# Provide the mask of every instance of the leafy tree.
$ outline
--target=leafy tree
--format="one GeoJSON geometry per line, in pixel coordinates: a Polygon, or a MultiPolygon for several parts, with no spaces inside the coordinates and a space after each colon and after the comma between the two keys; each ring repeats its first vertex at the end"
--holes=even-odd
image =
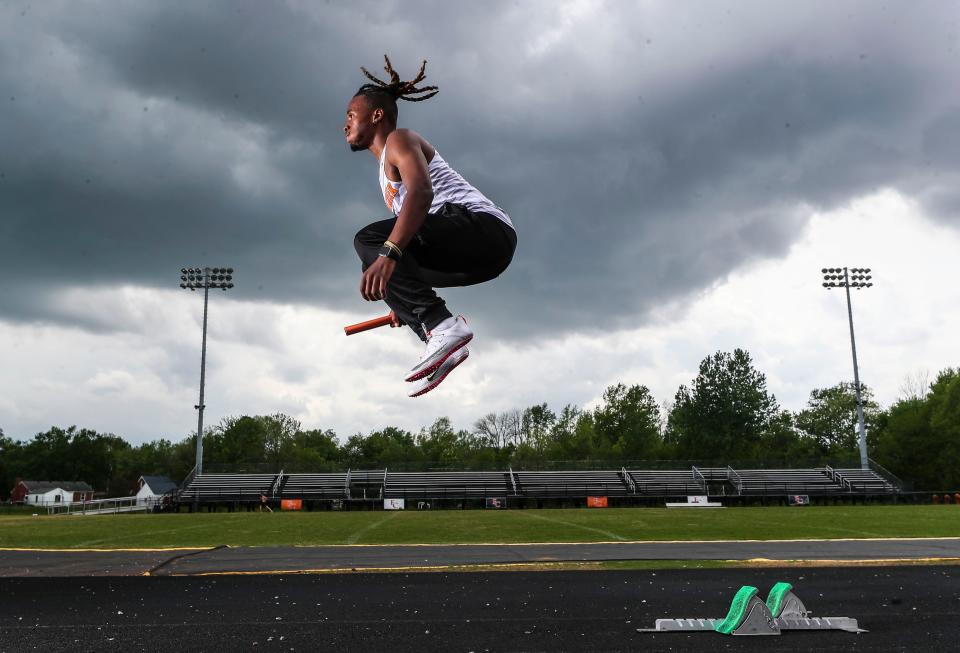
{"type": "Polygon", "coordinates": [[[692,381],[692,387],[681,386],[676,394],[673,409],[668,420],[669,439],[679,457],[689,459],[737,460],[757,458],[765,449],[764,440],[772,435],[782,423],[782,413],[774,396],[767,392],[766,377],[754,368],[750,355],[742,349],[736,349],[733,353],[719,352],[701,361],[698,376],[692,381]]]}
{"type": "Polygon", "coordinates": [[[595,410],[593,414],[595,431],[607,456],[622,460],[635,460],[658,457],[661,447],[659,406],[646,386],[639,385],[627,386],[621,383],[607,388],[603,396],[603,404],[595,410]]]}
{"type": "Polygon", "coordinates": [[[259,416],[255,418],[260,422],[264,436],[264,454],[272,472],[280,472],[288,461],[292,461],[296,435],[301,429],[300,421],[281,413],[277,413],[269,416],[259,416]]]}
{"type": "Polygon", "coordinates": [[[196,459],[196,439],[194,435],[185,438],[173,445],[173,451],[166,468],[167,474],[170,478],[178,483],[187,477],[195,465],[196,459]]]}
{"type": "Polygon", "coordinates": [[[2,429],[0,429],[0,500],[7,499],[12,488],[21,465],[22,449],[20,443],[9,438],[3,435],[2,429]]]}
{"type": "Polygon", "coordinates": [[[572,443],[575,436],[578,421],[583,411],[576,406],[567,403],[561,411],[551,428],[549,438],[549,448],[546,455],[549,459],[564,460],[568,451],[572,449],[572,443]]]}
{"type": "Polygon", "coordinates": [[[89,429],[78,429],[75,425],[66,429],[55,427],[38,434],[24,446],[18,475],[39,480],[85,481],[98,490],[110,492],[114,490],[110,482],[114,474],[114,468],[118,453],[128,449],[130,445],[122,439],[112,434],[101,434],[89,429]]]}
{"type": "Polygon", "coordinates": [[[561,412],[551,434],[551,445],[548,453],[549,459],[559,461],[594,460],[600,457],[593,411],[584,411],[568,404],[561,412]]]}
{"type": "Polygon", "coordinates": [[[351,468],[377,468],[399,463],[414,462],[421,460],[413,435],[407,431],[394,427],[387,427],[382,430],[373,432],[365,437],[359,434],[350,437],[344,448],[344,459],[351,468]]]}
{"type": "Polygon", "coordinates": [[[780,410],[772,417],[768,424],[755,455],[757,459],[765,461],[775,465],[790,466],[816,465],[820,463],[821,457],[812,440],[804,437],[797,430],[794,417],[789,410],[780,410]]]}
{"type": "Polygon", "coordinates": [[[307,472],[333,470],[339,466],[340,452],[337,436],[334,431],[317,429],[308,431],[297,431],[284,449],[283,462],[284,469],[290,471],[307,472]]]}
{"type": "MultiPolygon", "coordinates": [[[[856,405],[856,394],[853,382],[842,382],[828,388],[816,389],[811,391],[807,407],[796,415],[796,425],[805,438],[811,439],[813,452],[820,457],[831,459],[849,458],[858,456],[859,446],[859,429],[856,405]]],[[[883,412],[873,398],[872,391],[861,383],[861,392],[865,429],[868,435],[873,435],[883,412]]]]}
{"type": "Polygon", "coordinates": [[[935,437],[930,422],[930,407],[926,399],[913,398],[899,400],[889,408],[886,426],[879,435],[876,456],[878,461],[895,474],[923,489],[939,489],[939,485],[931,482],[933,474],[929,474],[931,450],[935,437]]]}
{"type": "Polygon", "coordinates": [[[948,369],[939,374],[932,386],[929,398],[930,408],[930,424],[935,438],[929,449],[932,463],[932,474],[940,488],[960,488],[960,370],[948,369]]]}
{"type": "Polygon", "coordinates": [[[949,368],[939,373],[926,395],[902,399],[891,406],[885,423],[878,436],[877,460],[899,477],[914,484],[916,489],[937,490],[950,490],[960,487],[960,370],[949,368]]]}
{"type": "Polygon", "coordinates": [[[468,432],[455,432],[448,417],[439,417],[430,427],[422,429],[416,439],[416,444],[420,449],[423,459],[430,463],[438,463],[444,466],[455,466],[466,458],[469,452],[470,443],[468,432]]]}
{"type": "Polygon", "coordinates": [[[547,403],[529,407],[523,411],[520,421],[520,429],[523,435],[522,440],[527,443],[539,456],[545,451],[549,444],[551,430],[557,419],[555,414],[548,408],[547,403]]]}
{"type": "Polygon", "coordinates": [[[236,417],[223,418],[219,425],[211,429],[204,439],[204,453],[205,463],[231,465],[242,467],[246,465],[258,465],[266,462],[266,441],[267,437],[266,426],[263,420],[257,417],[246,416],[236,417]]]}
{"type": "MultiPolygon", "coordinates": [[[[147,442],[135,447],[129,447],[117,452],[110,494],[116,496],[135,493],[137,480],[143,475],[166,475],[176,482],[183,479],[193,464],[192,460],[185,470],[179,471],[176,466],[177,456],[177,445],[163,438],[155,441],[147,442]]],[[[194,438],[188,438],[191,448],[195,443],[194,438]]]]}

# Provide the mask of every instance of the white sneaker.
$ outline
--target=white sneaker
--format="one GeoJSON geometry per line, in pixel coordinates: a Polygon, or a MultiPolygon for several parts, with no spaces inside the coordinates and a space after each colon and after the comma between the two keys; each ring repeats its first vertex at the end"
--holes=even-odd
{"type": "Polygon", "coordinates": [[[445,360],[472,340],[473,334],[462,315],[458,315],[452,325],[442,330],[435,329],[427,334],[428,338],[425,351],[417,365],[412,368],[405,377],[405,381],[410,382],[421,379],[431,374],[440,367],[445,360]]]}
{"type": "Polygon", "coordinates": [[[469,356],[469,349],[466,347],[461,347],[447,357],[433,373],[428,376],[416,381],[409,396],[416,397],[424,394],[435,388],[445,379],[448,374],[469,356]]]}

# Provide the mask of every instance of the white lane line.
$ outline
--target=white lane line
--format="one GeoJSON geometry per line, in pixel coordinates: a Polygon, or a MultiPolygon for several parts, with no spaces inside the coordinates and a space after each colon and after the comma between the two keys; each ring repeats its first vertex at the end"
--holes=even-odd
{"type": "Polygon", "coordinates": [[[361,536],[375,529],[386,522],[396,517],[401,514],[400,510],[395,512],[392,512],[385,517],[362,528],[354,532],[346,539],[347,545],[355,545],[361,536]]]}
{"type": "Polygon", "coordinates": [[[571,522],[555,519],[551,519],[531,512],[525,516],[549,522],[563,525],[579,529],[596,533],[607,537],[612,538],[618,542],[625,542],[626,539],[612,532],[571,522]]]}

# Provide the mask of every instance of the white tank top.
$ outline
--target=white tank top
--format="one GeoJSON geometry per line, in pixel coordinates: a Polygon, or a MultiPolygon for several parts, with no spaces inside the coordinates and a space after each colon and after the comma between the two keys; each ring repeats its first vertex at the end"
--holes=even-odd
{"type": "MultiPolygon", "coordinates": [[[[428,165],[428,171],[434,194],[429,212],[433,213],[438,212],[444,203],[449,202],[463,206],[471,211],[491,214],[513,228],[512,221],[506,213],[470,184],[441,157],[437,150],[428,165]]],[[[386,146],[384,148],[379,161],[379,180],[385,204],[395,215],[399,215],[406,195],[406,190],[402,181],[392,181],[386,177],[384,166],[386,158],[386,146]]]]}

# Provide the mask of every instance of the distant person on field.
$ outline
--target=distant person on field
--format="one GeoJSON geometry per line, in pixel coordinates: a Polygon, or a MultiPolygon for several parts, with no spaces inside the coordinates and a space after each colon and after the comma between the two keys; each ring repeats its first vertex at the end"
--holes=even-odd
{"type": "Polygon", "coordinates": [[[265,510],[272,513],[273,511],[269,505],[269,501],[267,495],[261,492],[260,497],[259,511],[262,512],[265,510]]]}

